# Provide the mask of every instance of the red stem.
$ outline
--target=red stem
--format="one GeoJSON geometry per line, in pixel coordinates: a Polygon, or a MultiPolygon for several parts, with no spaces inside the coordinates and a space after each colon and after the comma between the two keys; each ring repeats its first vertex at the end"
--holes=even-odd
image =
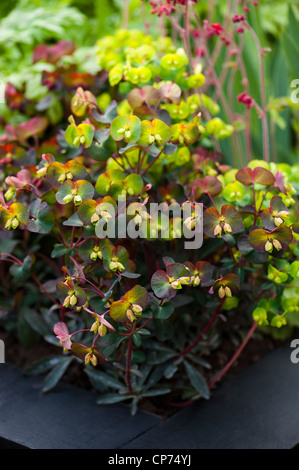
{"type": "Polygon", "coordinates": [[[148,171],[152,166],[159,158],[163,150],[163,148],[160,152],[154,159],[141,174],[141,176],[142,176],[148,172],[148,171]]]}
{"type": "Polygon", "coordinates": [[[36,255],[45,261],[54,268],[59,275],[61,275],[61,270],[59,266],[50,258],[46,255],[42,253],[38,253],[38,255],[36,255]]]}
{"type": "Polygon", "coordinates": [[[210,329],[214,323],[217,317],[221,310],[223,304],[223,300],[218,306],[207,324],[200,334],[193,342],[193,343],[188,346],[184,351],[179,354],[179,357],[185,356],[187,354],[200,342],[203,337],[210,329]]]}
{"type": "MultiPolygon", "coordinates": [[[[85,278],[79,277],[77,277],[75,278],[88,283],[95,289],[96,289],[97,292],[103,299],[105,296],[102,291],[95,286],[92,282],[85,278]]],[[[89,290],[91,289],[84,288],[84,290],[89,290]]]]}
{"type": "Polygon", "coordinates": [[[153,318],[150,318],[142,324],[139,328],[135,330],[135,334],[136,333],[142,329],[148,324],[152,321],[153,318]]]}
{"type": "Polygon", "coordinates": [[[74,242],[75,230],[75,226],[72,227],[71,239],[70,244],[70,248],[73,248],[74,242]]]}
{"type": "Polygon", "coordinates": [[[223,369],[212,381],[209,385],[209,388],[211,388],[222,378],[235,362],[240,355],[243,350],[254,333],[258,325],[255,321],[252,326],[248,332],[244,340],[236,352],[228,363],[223,369]]]}
{"type": "MultiPolygon", "coordinates": [[[[19,265],[22,266],[23,264],[23,262],[13,255],[8,253],[0,253],[1,256],[5,256],[9,258],[12,258],[10,259],[5,260],[7,261],[14,262],[19,265]]],[[[4,258],[0,258],[0,260],[4,260],[4,258]]]]}
{"type": "Polygon", "coordinates": [[[46,294],[48,298],[60,308],[61,308],[61,306],[49,293],[41,283],[34,273],[32,271],[31,273],[32,277],[37,285],[39,286],[42,291],[46,294]]]}
{"type": "Polygon", "coordinates": [[[261,105],[263,113],[261,114],[263,134],[264,158],[266,162],[270,162],[269,147],[269,133],[267,117],[267,111],[266,104],[267,106],[266,95],[265,77],[264,62],[264,52],[259,40],[253,28],[249,24],[245,22],[244,24],[247,29],[250,33],[255,43],[259,53],[260,61],[260,83],[261,101],[261,105]]]}
{"type": "MultiPolygon", "coordinates": [[[[256,322],[254,322],[251,328],[245,338],[243,342],[238,349],[232,358],[229,362],[224,368],[209,385],[209,389],[211,389],[224,375],[230,368],[234,363],[242,352],[245,347],[249,341],[257,327],[258,326],[256,322]]],[[[174,407],[181,408],[186,407],[194,403],[194,400],[190,400],[182,403],[178,403],[165,401],[165,403],[169,405],[174,407]]]]}
{"type": "Polygon", "coordinates": [[[130,394],[132,395],[134,394],[131,383],[131,360],[132,356],[133,342],[132,337],[131,335],[128,341],[127,357],[126,368],[126,381],[130,394]]]}
{"type": "Polygon", "coordinates": [[[62,241],[61,239],[63,245],[67,248],[69,248],[69,247],[63,232],[57,220],[55,218],[55,224],[61,236],[62,241]]]}

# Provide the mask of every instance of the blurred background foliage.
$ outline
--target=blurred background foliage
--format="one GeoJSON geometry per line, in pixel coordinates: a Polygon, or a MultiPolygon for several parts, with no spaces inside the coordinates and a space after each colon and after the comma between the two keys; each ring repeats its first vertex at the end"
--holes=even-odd
{"type": "MultiPolygon", "coordinates": [[[[114,32],[117,28],[124,27],[144,29],[144,25],[148,22],[148,29],[151,34],[159,36],[161,32],[161,19],[150,15],[151,7],[146,0],[76,0],[0,0],[0,77],[18,85],[27,74],[32,74],[32,83],[37,86],[36,68],[32,67],[32,52],[34,47],[44,42],[53,43],[60,39],[68,39],[74,41],[79,48],[77,58],[80,63],[80,48],[92,48],[100,37],[114,32]]],[[[299,77],[299,0],[260,0],[258,8],[252,8],[248,15],[249,22],[255,31],[263,47],[272,51],[265,55],[265,78],[271,139],[271,153],[273,161],[284,161],[290,163],[298,161],[299,131],[299,105],[290,102],[292,80],[299,77]]],[[[256,101],[260,103],[259,60],[256,47],[250,34],[244,33],[243,57],[249,80],[250,93],[256,101]]],[[[208,18],[211,23],[222,22],[229,3],[225,0],[201,0],[195,5],[200,19],[208,18]]],[[[262,143],[261,122],[253,109],[251,113],[253,146],[255,157],[260,159],[262,152],[262,143]]],[[[234,77],[233,88],[236,95],[243,91],[240,76],[237,72],[234,77]]],[[[225,47],[222,51],[216,65],[218,75],[225,64],[225,47]]],[[[226,140],[223,144],[223,151],[228,157],[232,151],[230,142],[226,140]]],[[[234,112],[244,112],[244,106],[236,102],[234,112]]],[[[223,109],[223,118],[227,118],[223,109]]],[[[170,27],[166,19],[166,27],[170,27]]],[[[225,94],[228,87],[224,87],[225,94]]]]}

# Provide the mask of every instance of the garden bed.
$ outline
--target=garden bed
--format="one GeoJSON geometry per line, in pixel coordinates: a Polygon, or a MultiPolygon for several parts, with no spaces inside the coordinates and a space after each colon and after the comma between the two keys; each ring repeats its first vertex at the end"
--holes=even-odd
{"type": "Polygon", "coordinates": [[[299,430],[298,426],[299,410],[298,394],[299,382],[299,368],[290,361],[290,346],[286,344],[269,353],[257,363],[250,366],[244,371],[227,381],[216,390],[209,402],[201,401],[180,411],[174,416],[162,421],[157,416],[141,411],[134,417],[130,417],[128,408],[124,405],[115,405],[107,407],[94,405],[94,396],[90,392],[68,384],[60,383],[55,391],[45,396],[40,393],[40,378],[23,378],[20,369],[7,364],[0,366],[1,379],[0,408],[1,419],[0,426],[0,448],[7,448],[23,446],[38,449],[74,448],[103,449],[187,449],[291,449],[299,443],[299,430]]]}
{"type": "MultiPolygon", "coordinates": [[[[33,348],[26,348],[21,345],[13,335],[0,329],[0,339],[4,341],[6,348],[6,362],[19,368],[24,371],[37,361],[36,360],[57,355],[57,348],[54,346],[42,340],[38,341],[33,348]]],[[[253,338],[249,343],[240,357],[232,369],[228,371],[223,380],[229,379],[243,370],[247,368],[250,364],[258,362],[267,352],[271,351],[282,343],[269,336],[261,338],[253,338]]],[[[154,414],[162,418],[166,418],[174,414],[179,408],[169,405],[170,397],[158,397],[150,399],[143,399],[140,404],[140,409],[154,414]]],[[[91,390],[92,386],[87,376],[84,372],[83,365],[74,361],[63,376],[63,381],[87,390],[91,390]]],[[[236,346],[227,338],[221,346],[213,354],[211,360],[212,370],[219,370],[226,364],[235,351],[236,346]]],[[[214,375],[211,371],[208,378],[211,381],[214,375]]]]}

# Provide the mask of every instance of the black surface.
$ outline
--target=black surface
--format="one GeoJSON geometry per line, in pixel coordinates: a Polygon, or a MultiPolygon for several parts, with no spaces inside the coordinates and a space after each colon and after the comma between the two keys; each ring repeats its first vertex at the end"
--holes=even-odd
{"type": "Polygon", "coordinates": [[[0,448],[16,447],[21,445],[32,449],[74,449],[78,448],[93,449],[111,449],[118,448],[133,438],[158,424],[159,418],[149,414],[140,412],[134,417],[130,416],[129,408],[123,405],[101,406],[95,404],[96,394],[67,384],[61,384],[50,394],[41,394],[41,378],[26,378],[22,376],[21,372],[8,365],[0,364],[0,438],[0,448]],[[6,447],[4,439],[11,442],[6,447]]]}
{"type": "Polygon", "coordinates": [[[2,438],[0,438],[0,450],[8,450],[21,449],[28,450],[28,448],[26,447],[9,440],[2,438]]]}
{"type": "Polygon", "coordinates": [[[95,405],[96,394],[65,384],[60,384],[54,392],[44,395],[40,392],[41,379],[22,377],[21,372],[7,365],[0,365],[0,449],[19,446],[38,449],[82,448],[89,449],[288,449],[296,447],[299,442],[299,365],[292,364],[290,360],[291,348],[287,345],[270,353],[260,361],[226,382],[213,392],[211,401],[201,401],[179,412],[173,417],[164,422],[149,414],[140,412],[134,417],[130,416],[128,407],[122,405],[104,406],[95,405]]]}
{"type": "Polygon", "coordinates": [[[126,449],[138,449],[142,448],[155,449],[285,449],[294,448],[299,442],[299,365],[292,364],[290,360],[291,348],[287,345],[270,353],[259,362],[251,366],[233,378],[224,383],[219,389],[215,390],[210,401],[203,401],[186,408],[163,424],[137,438],[122,447],[126,449]]]}

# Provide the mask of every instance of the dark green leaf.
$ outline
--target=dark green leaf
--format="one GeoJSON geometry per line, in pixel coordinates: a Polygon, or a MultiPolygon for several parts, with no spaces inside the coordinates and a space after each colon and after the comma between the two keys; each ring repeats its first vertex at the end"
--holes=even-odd
{"type": "Polygon", "coordinates": [[[29,231],[36,233],[40,233],[45,234],[51,232],[54,224],[54,217],[51,211],[51,209],[46,202],[42,202],[39,199],[35,201],[30,205],[29,213],[36,219],[30,219],[27,227],[29,231]]]}
{"type": "Polygon", "coordinates": [[[120,274],[124,277],[133,279],[137,278],[141,276],[142,275],[138,273],[134,273],[126,272],[127,271],[123,272],[120,274]]]}
{"type": "Polygon", "coordinates": [[[47,392],[54,388],[60,380],[66,371],[71,362],[75,359],[74,358],[73,356],[69,356],[65,357],[62,357],[60,363],[58,363],[46,377],[43,384],[43,388],[42,390],[43,392],[47,392]]]}
{"type": "Polygon", "coordinates": [[[103,405],[112,404],[124,401],[128,399],[129,397],[126,395],[122,395],[116,394],[110,393],[112,394],[105,394],[101,395],[101,397],[96,400],[96,404],[103,405]]]}
{"type": "Polygon", "coordinates": [[[160,150],[157,146],[153,145],[150,145],[149,148],[149,152],[152,157],[157,157],[159,155],[160,151],[160,150]]]}
{"type": "Polygon", "coordinates": [[[189,379],[192,385],[198,393],[199,393],[204,397],[202,398],[209,399],[210,397],[210,393],[206,382],[202,375],[193,366],[187,362],[185,362],[185,366],[187,373],[189,379]]]}
{"type": "Polygon", "coordinates": [[[141,346],[142,342],[142,340],[139,334],[133,334],[132,338],[135,346],[138,348],[141,346]]]}
{"type": "Polygon", "coordinates": [[[32,347],[35,343],[37,335],[36,334],[25,319],[23,314],[21,309],[21,311],[18,316],[17,327],[17,329],[18,339],[22,346],[26,348],[28,348],[32,347]]]}
{"type": "Polygon", "coordinates": [[[171,155],[175,153],[178,147],[177,145],[171,143],[167,143],[167,145],[166,143],[163,149],[163,153],[166,155],[171,155]]]}
{"type": "Polygon", "coordinates": [[[54,367],[59,363],[61,362],[61,360],[62,356],[60,355],[56,356],[44,358],[39,360],[35,362],[25,369],[25,375],[31,376],[35,376],[43,373],[46,372],[54,367]]]}
{"type": "Polygon", "coordinates": [[[118,153],[121,154],[122,154],[133,148],[137,146],[137,144],[135,143],[130,143],[128,144],[124,147],[120,149],[118,153]]]}
{"type": "Polygon", "coordinates": [[[57,258],[66,254],[69,250],[69,248],[64,246],[63,244],[56,244],[55,243],[54,248],[51,253],[51,258],[57,258]]]}
{"type": "Polygon", "coordinates": [[[173,302],[167,302],[162,305],[163,306],[155,305],[154,310],[154,317],[155,319],[164,320],[168,319],[172,314],[174,312],[175,306],[173,302]]]}
{"type": "Polygon", "coordinates": [[[171,364],[165,369],[164,373],[164,377],[167,379],[171,379],[177,371],[178,369],[178,367],[173,364],[171,364]]]}
{"type": "Polygon", "coordinates": [[[12,276],[18,281],[23,281],[27,278],[29,277],[32,264],[32,260],[31,256],[28,255],[24,260],[23,265],[19,265],[15,264],[12,265],[9,270],[12,276]]]}
{"type": "Polygon", "coordinates": [[[155,389],[148,391],[144,393],[143,392],[143,397],[153,397],[157,396],[164,395],[171,392],[171,389],[169,388],[162,388],[158,389],[155,389]]]}
{"type": "Polygon", "coordinates": [[[88,369],[90,370],[86,370],[87,375],[93,379],[93,381],[106,386],[106,387],[110,387],[119,390],[125,390],[125,386],[109,375],[101,371],[88,369]]]}
{"type": "Polygon", "coordinates": [[[110,124],[117,116],[117,103],[114,101],[112,101],[105,111],[105,112],[102,116],[97,110],[93,109],[91,114],[96,121],[100,123],[106,124],[110,124]]]}
{"type": "Polygon", "coordinates": [[[77,212],[75,212],[70,218],[63,222],[63,226],[81,227],[84,225],[80,218],[79,217],[77,212]]]}
{"type": "Polygon", "coordinates": [[[48,335],[50,331],[49,332],[49,328],[45,323],[41,316],[35,311],[28,308],[23,308],[23,312],[25,320],[26,320],[33,330],[37,332],[39,335],[44,336],[48,335]]]}
{"type": "MultiPolygon", "coordinates": [[[[5,240],[1,239],[1,243],[0,254],[1,256],[1,253],[12,253],[15,247],[18,243],[18,240],[5,240]]],[[[7,234],[4,235],[7,236],[7,234]]]]}

